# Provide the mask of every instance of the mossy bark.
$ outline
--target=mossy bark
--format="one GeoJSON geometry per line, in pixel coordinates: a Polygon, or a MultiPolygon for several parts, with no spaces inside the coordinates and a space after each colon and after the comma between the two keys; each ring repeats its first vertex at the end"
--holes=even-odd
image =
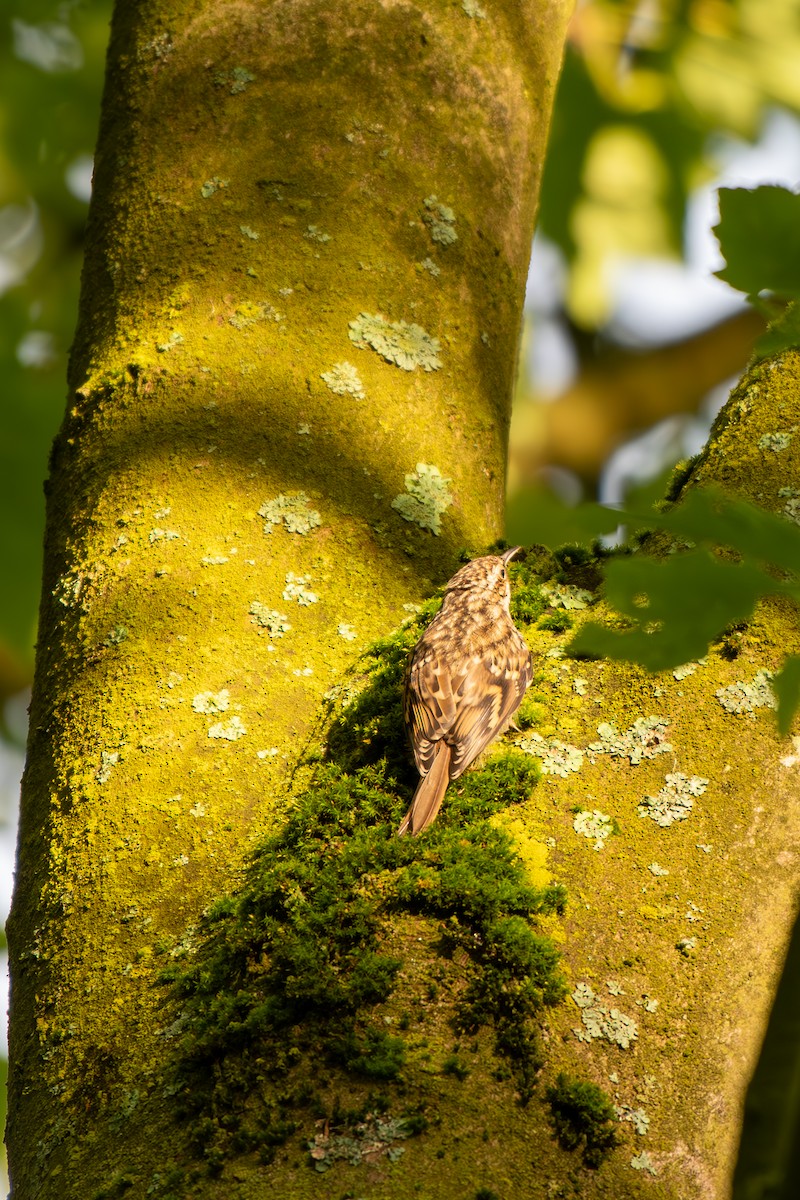
{"type": "MultiPolygon", "coordinates": [[[[9,930],[13,967],[10,1162],[16,1198],[169,1194],[169,1165],[182,1150],[160,1074],[164,1053],[160,952],[187,938],[208,901],[235,884],[250,844],[279,819],[292,774],[312,741],[321,699],[363,647],[450,573],[462,548],[481,549],[500,534],[510,397],[539,176],[570,5],[559,0],[484,5],[289,1],[126,3],[115,11],[67,415],[55,446],[49,483],[44,585],[14,908],[9,930]],[[439,537],[391,507],[420,462],[445,477],[422,524],[442,521],[439,537]],[[384,341],[354,340],[352,324],[364,313],[384,318],[384,341]],[[272,523],[258,510],[283,495],[295,519],[272,523]]],[[[264,1195],[258,1164],[243,1163],[223,1184],[201,1179],[192,1194],[264,1195]]],[[[281,1180],[280,1194],[303,1196],[316,1181],[303,1168],[281,1180]]]]}

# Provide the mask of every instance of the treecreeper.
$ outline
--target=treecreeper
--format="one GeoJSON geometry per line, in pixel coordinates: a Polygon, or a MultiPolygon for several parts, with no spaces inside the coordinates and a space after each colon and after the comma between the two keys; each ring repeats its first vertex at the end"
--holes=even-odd
{"type": "Polygon", "coordinates": [[[436,819],[449,782],[459,777],[488,744],[509,725],[532,679],[530,651],[511,617],[508,563],[521,547],[515,547],[500,555],[481,556],[462,567],[447,583],[441,607],[412,652],[405,683],[404,706],[405,721],[420,778],[409,809],[398,830],[398,834],[419,834],[436,819]]]}

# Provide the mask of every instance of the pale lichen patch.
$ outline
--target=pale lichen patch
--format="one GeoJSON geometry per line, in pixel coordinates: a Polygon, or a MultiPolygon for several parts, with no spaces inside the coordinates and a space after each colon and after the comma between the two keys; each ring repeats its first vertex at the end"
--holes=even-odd
{"type": "Polygon", "coordinates": [[[363,399],[365,395],[362,382],[357,369],[346,360],[335,363],[329,372],[322,372],[321,377],[331,392],[337,395],[350,395],[358,399],[363,399]]]}
{"type": "Polygon", "coordinates": [[[633,766],[648,758],[652,758],[661,753],[673,752],[673,747],[666,739],[667,719],[655,716],[649,716],[644,718],[638,718],[631,727],[621,734],[613,724],[603,723],[596,728],[601,740],[589,744],[587,751],[592,755],[607,754],[613,757],[627,757],[633,766]]]}
{"type": "Polygon", "coordinates": [[[243,93],[250,83],[256,80],[256,76],[245,67],[234,67],[229,72],[223,71],[217,72],[214,77],[215,85],[226,89],[233,95],[243,93]]]}
{"type": "Polygon", "coordinates": [[[564,743],[556,739],[544,737],[533,731],[520,738],[516,743],[523,751],[540,759],[543,774],[557,775],[565,779],[569,774],[579,772],[582,768],[584,757],[583,751],[573,745],[564,743]]]}
{"type": "Polygon", "coordinates": [[[800,524],[800,490],[789,486],[779,489],[778,496],[785,501],[784,506],[782,511],[783,515],[796,524],[800,524]]]}
{"type": "Polygon", "coordinates": [[[423,220],[429,230],[432,240],[438,244],[445,246],[453,244],[458,238],[455,228],[456,219],[453,209],[439,201],[436,196],[432,195],[423,200],[426,211],[423,215],[423,220]]]}
{"type": "Polygon", "coordinates": [[[330,1130],[328,1120],[320,1120],[316,1122],[318,1132],[306,1145],[317,1171],[323,1173],[335,1162],[340,1160],[355,1166],[365,1163],[373,1163],[384,1153],[390,1162],[397,1162],[403,1154],[405,1147],[394,1145],[397,1140],[411,1136],[412,1130],[402,1117],[379,1116],[369,1112],[364,1120],[356,1123],[350,1132],[337,1133],[330,1130]]]}
{"type": "Polygon", "coordinates": [[[202,197],[207,199],[214,195],[219,190],[229,187],[229,181],[216,176],[204,182],[200,189],[202,197]]]}
{"type": "Polygon", "coordinates": [[[442,365],[439,355],[441,347],[439,341],[431,336],[419,324],[402,321],[390,323],[380,316],[361,312],[357,318],[349,323],[349,338],[357,346],[363,349],[370,348],[387,361],[407,371],[412,371],[419,367],[428,372],[440,369],[442,365]]]}
{"type": "Polygon", "coordinates": [[[221,722],[211,726],[208,731],[208,737],[212,739],[222,739],[231,741],[235,741],[244,736],[247,732],[246,728],[239,717],[234,715],[226,722],[221,722]]]}
{"type": "Polygon", "coordinates": [[[331,241],[331,235],[325,232],[315,225],[309,225],[304,233],[304,237],[309,240],[316,242],[320,244],[325,244],[331,241]]]}
{"type": "Polygon", "coordinates": [[[148,534],[148,540],[152,545],[159,541],[172,541],[179,540],[181,535],[177,530],[167,530],[160,528],[155,528],[148,534]]]}
{"type": "Polygon", "coordinates": [[[644,1137],[648,1132],[650,1120],[642,1108],[634,1108],[626,1104],[615,1104],[614,1108],[619,1120],[625,1122],[632,1124],[637,1134],[644,1137]]]}
{"type": "Polygon", "coordinates": [[[192,708],[195,712],[205,715],[221,713],[227,711],[230,705],[230,694],[228,689],[222,689],[219,693],[207,692],[199,693],[193,697],[192,708]]]}
{"type": "Polygon", "coordinates": [[[576,586],[558,583],[552,584],[546,583],[541,586],[541,591],[551,607],[569,610],[579,610],[584,609],[592,603],[594,598],[591,592],[576,586]]]}
{"type": "Polygon", "coordinates": [[[699,666],[704,666],[707,662],[707,658],[704,657],[696,661],[688,662],[677,667],[672,671],[673,676],[678,682],[690,676],[696,671],[699,666]]]}
{"type": "Polygon", "coordinates": [[[285,616],[257,600],[253,600],[249,607],[249,614],[254,624],[266,629],[270,637],[274,639],[283,637],[286,632],[290,631],[292,627],[285,616]]]}
{"type": "Polygon", "coordinates": [[[571,997],[581,1011],[581,1016],[584,1028],[573,1030],[579,1040],[586,1042],[596,1039],[603,1039],[624,1049],[628,1049],[632,1041],[638,1039],[638,1027],[636,1021],[622,1013],[616,1008],[609,1009],[600,1004],[597,996],[588,984],[579,983],[571,997]]]}
{"type": "Polygon", "coordinates": [[[309,497],[303,492],[285,495],[281,494],[261,505],[257,513],[265,519],[264,534],[271,534],[273,526],[282,526],[290,533],[304,535],[322,524],[319,512],[309,507],[309,497]]]}
{"type": "Polygon", "coordinates": [[[740,715],[745,714],[753,716],[755,708],[767,707],[773,709],[777,708],[777,700],[771,685],[773,672],[762,668],[749,683],[739,680],[716,691],[715,695],[721,705],[729,712],[740,715]]]}
{"type": "Polygon", "coordinates": [[[792,439],[795,429],[790,431],[774,432],[764,434],[758,441],[758,445],[759,449],[766,450],[776,453],[780,453],[787,449],[792,439]]]}
{"type": "Polygon", "coordinates": [[[599,851],[604,848],[606,840],[613,831],[614,825],[612,818],[598,810],[583,810],[575,814],[573,825],[575,832],[595,842],[593,849],[599,851]]]}
{"type": "Polygon", "coordinates": [[[242,330],[262,322],[273,322],[278,323],[285,320],[285,316],[268,303],[258,303],[246,301],[239,304],[229,318],[229,324],[238,330],[242,330]]]}
{"type": "Polygon", "coordinates": [[[640,802],[637,809],[640,816],[648,816],[661,827],[667,827],[676,822],[687,819],[693,808],[694,798],[701,796],[705,793],[709,780],[698,776],[687,776],[679,771],[665,775],[665,784],[656,796],[647,795],[640,802]]]}
{"type": "Polygon", "coordinates": [[[117,625],[112,629],[104,640],[103,645],[107,647],[117,646],[123,643],[128,638],[129,634],[128,628],[123,625],[117,625]]]}
{"type": "Polygon", "coordinates": [[[282,595],[283,599],[289,601],[295,600],[300,606],[309,606],[318,602],[319,598],[315,592],[308,590],[306,586],[310,581],[310,576],[300,576],[290,572],[285,576],[285,585],[282,595]]]}
{"type": "Polygon", "coordinates": [[[395,496],[390,504],[405,520],[414,523],[438,536],[441,530],[441,516],[454,500],[448,488],[451,479],[442,475],[438,467],[424,463],[417,463],[415,471],[405,476],[406,493],[395,496]]]}
{"type": "Polygon", "coordinates": [[[417,264],[420,269],[428,272],[432,277],[437,278],[441,275],[441,268],[429,257],[427,257],[417,264]]]}
{"type": "Polygon", "coordinates": [[[110,777],[114,766],[118,764],[120,757],[119,752],[113,752],[101,751],[101,762],[95,776],[97,782],[101,785],[106,783],[110,777]]]}
{"type": "Polygon", "coordinates": [[[184,335],[178,331],[172,331],[165,342],[157,343],[157,351],[160,353],[167,353],[184,343],[184,335]]]}
{"type": "Polygon", "coordinates": [[[646,1171],[655,1177],[658,1173],[647,1151],[643,1151],[638,1155],[634,1156],[630,1161],[630,1166],[635,1170],[642,1171],[646,1171]]]}
{"type": "Polygon", "coordinates": [[[486,19],[487,15],[485,10],[477,0],[462,0],[462,9],[469,18],[480,20],[486,19]]]}
{"type": "Polygon", "coordinates": [[[355,629],[352,625],[344,623],[340,623],[337,628],[337,635],[347,641],[355,641],[358,635],[355,629]]]}

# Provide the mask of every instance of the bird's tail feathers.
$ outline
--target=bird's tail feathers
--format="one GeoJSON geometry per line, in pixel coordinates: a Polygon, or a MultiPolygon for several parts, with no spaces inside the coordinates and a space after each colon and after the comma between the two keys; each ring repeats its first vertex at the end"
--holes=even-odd
{"type": "Polygon", "coordinates": [[[433,762],[427,774],[420,779],[409,809],[399,827],[398,835],[407,834],[418,835],[434,821],[441,806],[444,795],[449,782],[449,771],[452,755],[451,747],[441,740],[437,747],[433,762]]]}

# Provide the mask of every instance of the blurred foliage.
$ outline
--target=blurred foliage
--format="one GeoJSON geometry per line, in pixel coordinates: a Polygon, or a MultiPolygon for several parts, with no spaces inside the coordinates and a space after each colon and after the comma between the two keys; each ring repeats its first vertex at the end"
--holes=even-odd
{"type": "Polygon", "coordinates": [[[561,79],[545,169],[539,223],[541,231],[560,246],[568,259],[567,309],[577,325],[593,330],[609,313],[609,267],[615,257],[636,255],[680,257],[686,203],[691,190],[712,176],[714,135],[725,134],[750,141],[758,137],[765,112],[774,106],[800,112],[800,8],[791,0],[595,0],[577,8],[561,79]]]}
{"type": "Polygon", "coordinates": [[[800,343],[800,196],[782,187],[763,186],[752,189],[719,189],[720,223],[714,227],[726,264],[715,274],[746,294],[753,304],[771,319],[768,329],[756,343],[755,356],[762,359],[800,343]]]}
{"type": "Polygon", "coordinates": [[[6,0],[0,32],[0,218],[0,376],[4,380],[0,412],[0,698],[25,685],[30,674],[40,571],[44,504],[42,487],[50,444],[64,410],[66,359],[74,328],[87,205],[85,192],[95,141],[111,5],[109,0],[61,4],[32,0],[6,0]]]}

